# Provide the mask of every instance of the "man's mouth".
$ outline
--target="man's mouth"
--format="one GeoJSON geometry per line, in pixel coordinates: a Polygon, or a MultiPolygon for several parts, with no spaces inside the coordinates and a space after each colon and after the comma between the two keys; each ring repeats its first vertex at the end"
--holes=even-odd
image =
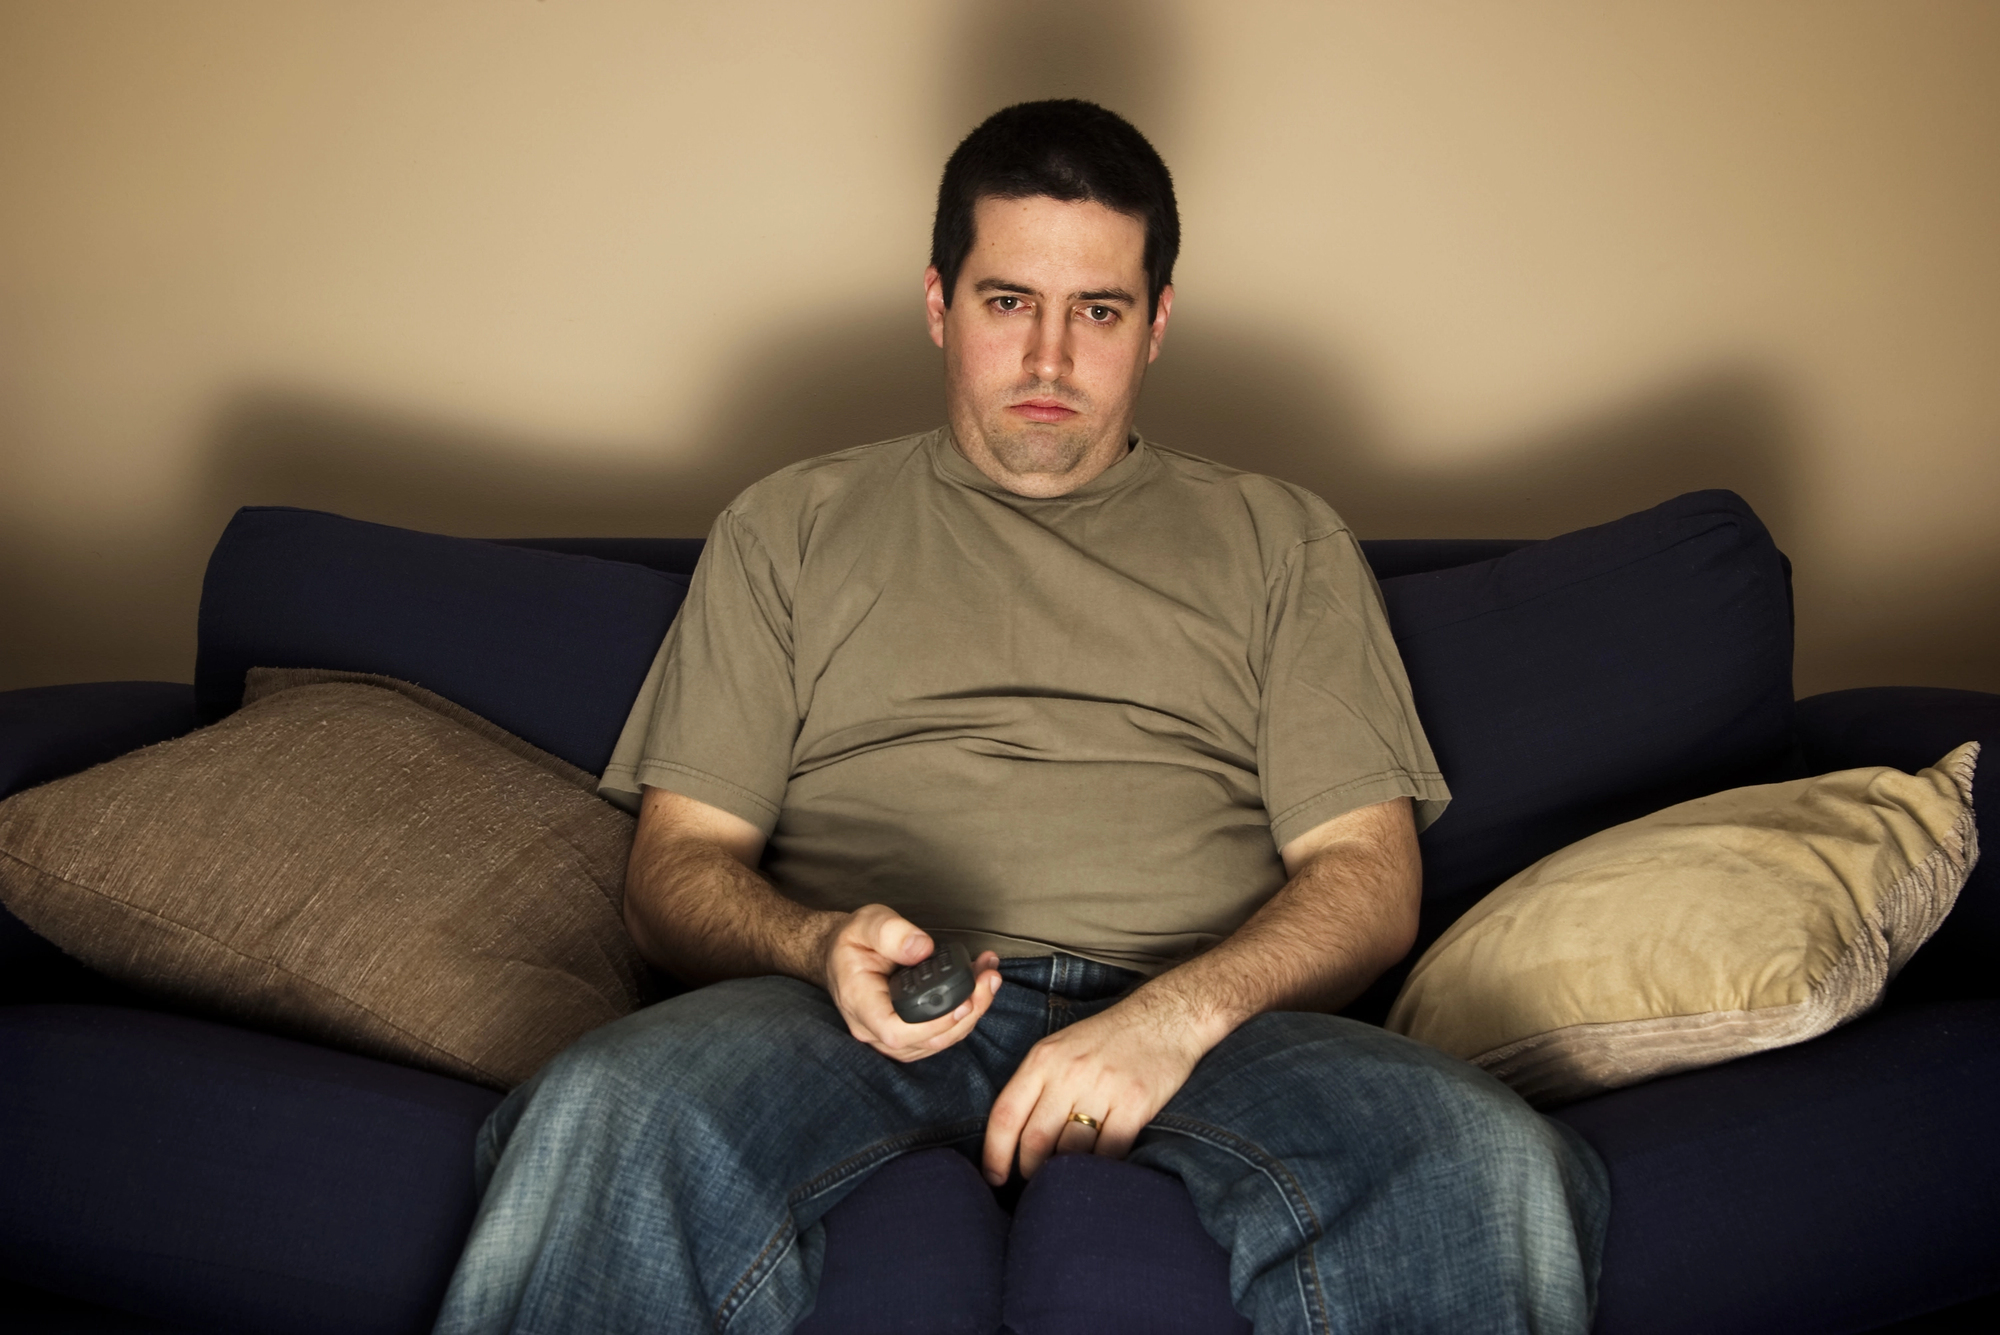
{"type": "Polygon", "coordinates": [[[1076,415],[1076,410],[1053,398],[1033,398],[1010,405],[1009,411],[1036,422],[1053,423],[1064,421],[1076,415]]]}

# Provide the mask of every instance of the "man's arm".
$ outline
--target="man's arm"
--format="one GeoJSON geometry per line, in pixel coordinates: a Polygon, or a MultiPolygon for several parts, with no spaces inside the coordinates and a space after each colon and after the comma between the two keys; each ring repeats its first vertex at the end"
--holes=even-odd
{"type": "Polygon", "coordinates": [[[1208,951],[1153,979],[1141,991],[1154,993],[1148,1002],[1177,1011],[1183,1023],[1204,1038],[1204,1052],[1253,1015],[1272,1010],[1333,1012],[1350,1002],[1409,951],[1416,938],[1421,898],[1421,865],[1410,798],[1398,798],[1353,811],[1305,832],[1280,850],[1290,881],[1238,930],[1208,951]]]}
{"type": "Polygon", "coordinates": [[[691,984],[783,973],[827,989],[854,1036],[897,1060],[914,1061],[950,1046],[972,1031],[998,989],[997,957],[988,952],[974,964],[980,975],[972,997],[948,1016],[915,1026],[903,1023],[890,1003],[886,979],[895,968],[923,960],[935,949],[929,936],[885,906],[872,904],[850,914],[811,910],[782,895],[755,870],[765,842],[762,832],[741,817],[679,794],[647,786],[625,881],[624,918],[629,933],[645,959],[691,984]]]}
{"type": "Polygon", "coordinates": [[[988,1124],[983,1163],[989,1182],[1002,1183],[1018,1151],[1023,1176],[1030,1176],[1059,1148],[1123,1158],[1142,1129],[1179,1089],[1201,1056],[1249,1018],[1270,1010],[1333,1011],[1350,1001],[1409,950],[1416,937],[1421,888],[1420,863],[1410,799],[1398,798],[1347,813],[1298,836],[1280,851],[1290,880],[1241,927],[1208,951],[1158,975],[1112,1007],[1038,1042],[994,1103],[988,1124]],[[1072,1111],[1088,1114],[1101,1124],[1096,1132],[1068,1121],[1072,1111]]]}

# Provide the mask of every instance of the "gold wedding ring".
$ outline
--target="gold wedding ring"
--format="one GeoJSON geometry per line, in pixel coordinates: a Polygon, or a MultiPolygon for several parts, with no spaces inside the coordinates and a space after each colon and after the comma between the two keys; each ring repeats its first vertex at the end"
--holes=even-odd
{"type": "Polygon", "coordinates": [[[1080,1124],[1094,1131],[1100,1130],[1100,1124],[1097,1119],[1087,1114],[1077,1111],[1072,1111],[1067,1118],[1069,1122],[1080,1124]]]}

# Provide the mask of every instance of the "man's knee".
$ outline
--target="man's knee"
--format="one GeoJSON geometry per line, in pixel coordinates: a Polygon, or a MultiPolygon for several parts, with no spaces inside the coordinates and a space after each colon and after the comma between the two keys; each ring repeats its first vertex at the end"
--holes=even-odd
{"type": "Polygon", "coordinates": [[[1559,1134],[1512,1091],[1480,1069],[1418,1042],[1360,1022],[1323,1014],[1271,1013],[1253,1018],[1214,1051],[1165,1112],[1220,1126],[1237,1126],[1261,1140],[1355,1146],[1368,1142],[1380,1152],[1443,1157],[1468,1167],[1500,1169],[1524,1159],[1543,1163],[1566,1147],[1559,1134]]]}

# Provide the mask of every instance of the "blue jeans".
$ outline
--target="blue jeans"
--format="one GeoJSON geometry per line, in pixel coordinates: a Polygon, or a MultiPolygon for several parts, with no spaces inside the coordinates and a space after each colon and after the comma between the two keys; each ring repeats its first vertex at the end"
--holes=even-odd
{"type": "MultiPolygon", "coordinates": [[[[825,1212],[890,1157],[934,1145],[979,1146],[992,1100],[1036,1040],[1112,1004],[1139,976],[1068,955],[1002,962],[1007,984],[969,1038],[924,1061],[901,1065],[852,1038],[824,990],[784,977],[729,981],[674,998],[590,1033],[507,1099],[482,1130],[478,1152],[486,1194],[436,1328],[439,1335],[725,1331],[747,1335],[786,1332],[811,1311],[822,1262],[825,1212]]],[[[1129,1159],[1183,1180],[1206,1230],[1230,1251],[1232,1301],[1260,1332],[1586,1332],[1591,1318],[1608,1202],[1608,1174],[1585,1142],[1475,1067],[1370,1025],[1324,1014],[1272,1013],[1254,1018],[1210,1052],[1137,1142],[1129,1159]]]]}

